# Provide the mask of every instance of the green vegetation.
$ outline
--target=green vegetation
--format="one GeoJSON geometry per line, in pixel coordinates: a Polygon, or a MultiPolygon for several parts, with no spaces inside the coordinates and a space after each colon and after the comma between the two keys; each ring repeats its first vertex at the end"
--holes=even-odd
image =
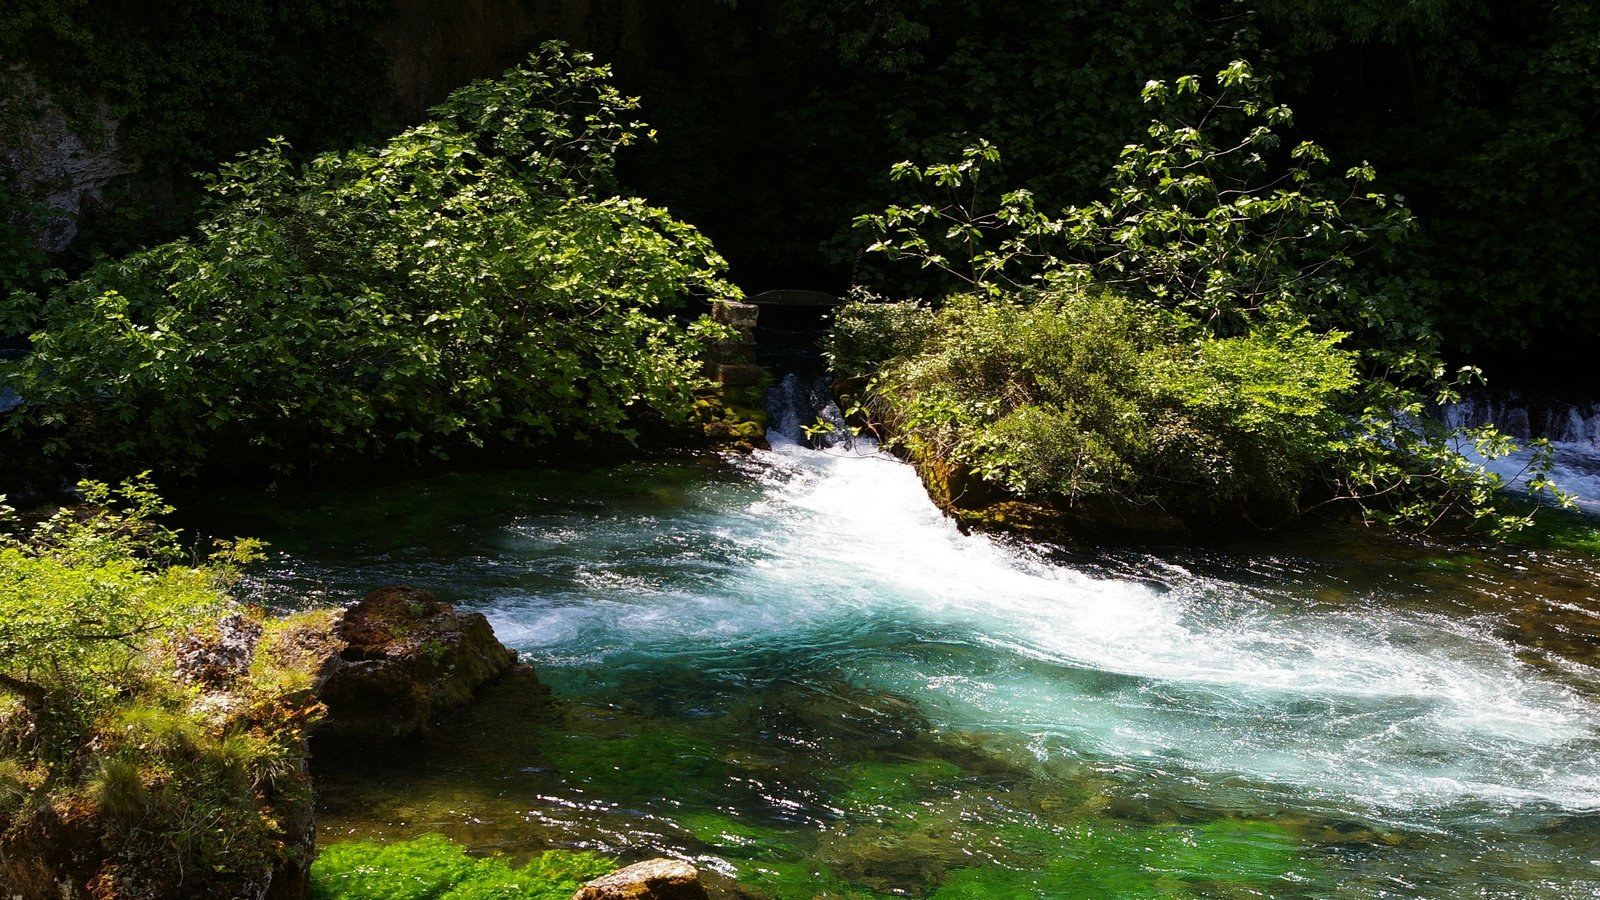
{"type": "MultiPolygon", "coordinates": [[[[1443,430],[1427,425],[1423,403],[1453,396],[1427,322],[1399,299],[1397,285],[1358,268],[1361,256],[1384,253],[1410,226],[1409,215],[1391,199],[1366,187],[1375,175],[1366,165],[1329,177],[1327,153],[1306,140],[1284,153],[1276,130],[1293,120],[1246,64],[1237,61],[1217,75],[1217,94],[1205,96],[1197,76],[1147,84],[1144,97],[1161,111],[1144,142],[1127,146],[1112,173],[1109,199],[1053,215],[1041,212],[1029,191],[1004,193],[993,212],[981,213],[983,167],[1000,156],[982,143],[951,164],[895,167],[895,178],[912,183],[917,199],[860,220],[878,239],[871,248],[946,274],[960,287],[938,310],[858,304],[840,311],[829,351],[835,372],[849,380],[872,379],[866,403],[914,459],[959,467],[1021,499],[1069,507],[1108,501],[1119,508],[1154,505],[1189,522],[1243,521],[1270,524],[1332,499],[1355,503],[1370,517],[1428,525],[1461,511],[1505,531],[1526,523],[1526,517],[1501,515],[1489,500],[1500,479],[1451,451],[1443,430]]],[[[1472,435],[1488,456],[1507,451],[1508,441],[1488,429],[1472,435]]]]}
{"type": "MultiPolygon", "coordinates": [[[[1600,558],[1600,525],[1594,516],[1567,510],[1550,510],[1538,514],[1531,527],[1512,536],[1512,543],[1535,547],[1562,549],[1600,558]]],[[[1528,502],[1502,497],[1498,502],[1505,506],[1507,514],[1524,516],[1530,513],[1528,502]]]]}
{"type": "Polygon", "coordinates": [[[695,230],[638,200],[612,196],[614,151],[646,136],[604,69],[552,45],[498,81],[470,84],[434,110],[435,118],[378,148],[326,154],[297,167],[280,141],[243,157],[209,181],[210,211],[199,235],[104,263],[40,299],[31,355],[0,372],[29,402],[4,423],[14,435],[59,456],[184,472],[207,466],[271,466],[283,470],[387,453],[446,455],[463,447],[538,447],[569,441],[630,441],[643,426],[684,428],[694,423],[700,340],[719,332],[707,319],[683,325],[670,316],[692,294],[719,297],[736,293],[717,276],[723,262],[695,230]]]}
{"type": "Polygon", "coordinates": [[[727,782],[728,770],[711,743],[688,735],[664,729],[650,728],[635,734],[602,735],[560,734],[544,749],[549,761],[570,783],[605,796],[636,801],[655,799],[680,800],[712,795],[727,782]]]}
{"type": "Polygon", "coordinates": [[[586,882],[617,869],[615,861],[591,852],[545,851],[521,867],[513,868],[502,857],[476,858],[468,856],[462,847],[437,834],[427,834],[412,840],[392,843],[348,842],[324,847],[311,867],[311,900],[503,900],[567,900],[586,882]]]}
{"type": "MultiPolygon", "coordinates": [[[[1309,478],[1333,455],[1344,423],[1339,411],[1354,389],[1353,354],[1337,347],[1338,336],[1314,336],[1301,325],[1273,326],[1232,338],[1193,337],[1192,330],[1106,290],[1063,288],[1025,299],[1009,297],[989,302],[964,294],[926,317],[933,327],[918,347],[887,362],[871,391],[890,433],[915,457],[951,461],[1019,496],[1072,504],[1094,497],[1114,496],[1195,517],[1291,510],[1309,478]]],[[[846,308],[839,320],[862,315],[846,308]]]]}
{"type": "Polygon", "coordinates": [[[1040,868],[993,866],[956,869],[929,897],[934,900],[975,900],[988,897],[1049,898],[1059,897],[1138,898],[1186,895],[1197,886],[1245,885],[1266,886],[1282,880],[1305,866],[1297,839],[1269,823],[1224,820],[1203,825],[1160,828],[1083,825],[1052,836],[1055,856],[1040,868]]]}
{"type": "MultiPolygon", "coordinates": [[[[85,210],[77,225],[85,232],[71,257],[56,262],[80,267],[98,253],[122,253],[192,225],[194,191],[190,174],[281,134],[305,148],[319,150],[382,134],[375,126],[387,117],[387,60],[373,33],[389,7],[379,0],[185,0],[157,3],[133,0],[13,0],[0,26],[0,145],[12,148],[40,112],[34,101],[43,100],[61,109],[74,132],[94,151],[115,140],[124,159],[139,162],[138,178],[109,186],[106,209],[85,210]],[[108,134],[94,111],[102,108],[114,118],[115,134],[108,134]]],[[[9,199],[0,187],[0,292],[33,285],[48,262],[40,254],[20,258],[5,252],[15,242],[26,246],[32,226],[6,215],[9,199]]],[[[43,199],[33,190],[13,198],[22,206],[43,199]]],[[[9,159],[0,153],[0,184],[7,180],[9,159]]]]}
{"type": "Polygon", "coordinates": [[[835,797],[835,802],[850,815],[880,821],[902,817],[914,821],[918,812],[917,801],[959,782],[964,773],[956,764],[941,758],[888,762],[865,762],[852,765],[841,774],[847,787],[835,797]]]}
{"type": "MultiPolygon", "coordinates": [[[[1029,186],[1045,208],[1086,205],[1101,195],[1105,165],[1146,118],[1137,93],[1146,80],[1214,70],[1226,59],[1262,60],[1261,72],[1279,77],[1279,94],[1301,114],[1299,124],[1343,159],[1370,160],[1417,215],[1413,239],[1370,265],[1404,283],[1403,304],[1433,322],[1453,362],[1471,360],[1468,354],[1515,353],[1543,341],[1573,348],[1600,323],[1593,297],[1600,269],[1583,236],[1596,230],[1600,181],[1589,161],[1596,133],[1590,97],[1600,82],[1600,9],[1589,3],[1462,4],[1433,0],[1400,6],[1372,1],[1332,4],[1295,0],[1250,0],[1221,11],[1201,4],[1080,0],[891,0],[866,4],[837,0],[786,0],[789,40],[804,47],[822,85],[777,120],[789,133],[840,151],[809,169],[801,153],[783,161],[780,170],[818,173],[797,181],[808,186],[834,178],[866,189],[807,194],[799,203],[832,207],[814,217],[834,230],[850,211],[883,208],[895,194],[872,170],[896,159],[948,159],[981,135],[1005,152],[1004,183],[1029,186]]],[[[834,233],[835,261],[882,291],[920,293],[925,287],[903,269],[880,270],[855,254],[861,244],[834,233]]],[[[738,259],[742,248],[713,230],[725,252],[738,259]]],[[[1528,354],[1524,364],[1549,363],[1528,354]]]]}
{"type": "Polygon", "coordinates": [[[1105,164],[1145,118],[1137,91],[1147,78],[1211,70],[1229,58],[1250,57],[1281,78],[1280,93],[1340,158],[1371,160],[1418,214],[1416,236],[1383,264],[1408,285],[1406,300],[1436,322],[1454,361],[1563,339],[1570,348],[1596,328],[1598,265],[1583,236],[1600,228],[1600,180],[1589,162],[1596,128],[1590,101],[1600,80],[1597,10],[1593,3],[1468,4],[1426,0],[1398,7],[1373,0],[1332,4],[1293,0],[1249,0],[1229,6],[1125,0],[792,0],[703,4],[691,16],[608,21],[601,7],[509,3],[503,14],[446,29],[428,49],[427,78],[405,79],[420,50],[395,40],[396,7],[376,0],[190,0],[160,4],[133,0],[16,0],[0,26],[0,57],[32,73],[68,108],[87,109],[103,100],[123,120],[117,135],[144,167],[111,215],[91,210],[74,266],[105,250],[119,256],[151,235],[110,218],[172,205],[166,186],[177,185],[174,225],[189,224],[187,176],[280,133],[308,153],[372,137],[374,124],[471,63],[512,58],[548,35],[565,35],[616,61],[631,90],[647,90],[665,139],[630,164],[629,187],[707,229],[752,286],[872,280],[874,263],[845,232],[851,215],[886,205],[894,194],[881,169],[895,159],[946,159],[981,134],[1005,150],[1008,183],[1029,185],[1047,208],[1089,203],[1102,189],[1105,164]]]}
{"type": "MultiPolygon", "coordinates": [[[[374,102],[385,92],[384,56],[369,32],[387,10],[379,0],[187,0],[177,3],[147,3],[134,0],[88,3],[83,0],[15,0],[0,28],[0,57],[10,60],[26,59],[35,76],[72,106],[103,99],[127,122],[117,137],[133,154],[180,173],[278,134],[293,134],[318,144],[372,123],[374,102]]],[[[106,136],[89,134],[91,142],[106,136]]]]}
{"type": "Polygon", "coordinates": [[[207,619],[227,606],[226,588],[235,574],[234,563],[250,560],[256,545],[247,541],[224,547],[209,563],[197,567],[174,564],[183,556],[176,534],[155,520],[172,509],[162,503],[147,480],[140,479],[113,488],[92,481],[80,484],[83,506],[61,510],[23,535],[15,533],[16,523],[0,522],[14,529],[0,536],[0,574],[6,589],[0,593],[0,684],[29,701],[35,713],[51,717],[67,745],[75,744],[84,728],[126,689],[126,680],[136,677],[145,646],[207,619]],[[77,721],[61,721],[63,712],[77,721]]]}
{"type": "Polygon", "coordinates": [[[1222,819],[1201,823],[1160,825],[1076,817],[1069,808],[1038,816],[997,810],[958,766],[940,759],[856,763],[839,773],[840,790],[833,796],[844,817],[830,825],[816,850],[804,832],[723,814],[697,813],[681,817],[678,822],[735,867],[738,880],[775,898],[874,898],[904,895],[908,890],[930,898],[1067,897],[1143,898],[1157,896],[1212,896],[1215,889],[1261,890],[1315,873],[1300,837],[1268,821],[1222,819]]]}
{"type": "Polygon", "coordinates": [[[142,479],[113,489],[90,481],[79,485],[84,504],[58,513],[23,533],[12,523],[0,541],[0,838],[0,882],[26,896],[55,895],[58,880],[105,893],[119,883],[139,886],[116,897],[162,897],[194,892],[229,896],[303,864],[313,799],[305,775],[305,728],[321,712],[310,692],[314,666],[305,665],[283,625],[267,628],[256,611],[231,609],[226,589],[258,547],[251,540],[226,544],[206,563],[183,566],[175,534],[152,518],[169,510],[142,479]]]}

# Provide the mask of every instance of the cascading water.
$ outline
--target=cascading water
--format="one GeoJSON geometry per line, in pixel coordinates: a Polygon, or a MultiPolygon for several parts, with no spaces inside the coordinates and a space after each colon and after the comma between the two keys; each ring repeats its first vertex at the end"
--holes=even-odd
{"type": "MultiPolygon", "coordinates": [[[[1441,418],[1452,430],[1490,423],[1508,435],[1523,441],[1536,438],[1549,440],[1553,453],[1549,478],[1556,486],[1573,497],[1579,508],[1592,514],[1600,514],[1600,410],[1594,403],[1533,402],[1514,395],[1496,396],[1481,395],[1467,398],[1442,410],[1441,418]]],[[[1459,447],[1462,451],[1502,477],[1510,487],[1520,487],[1526,483],[1533,454],[1525,450],[1494,459],[1485,459],[1464,441],[1459,447]]]]}
{"type": "Polygon", "coordinates": [[[766,405],[769,424],[769,439],[822,449],[835,447],[854,448],[855,439],[833,395],[828,379],[822,376],[808,377],[790,371],[769,392],[766,405]]]}
{"type": "Polygon", "coordinates": [[[356,502],[335,496],[283,526],[318,529],[318,542],[290,547],[257,587],[266,602],[320,590],[337,599],[385,582],[408,581],[488,613],[501,637],[530,658],[559,701],[552,711],[505,692],[398,758],[324,779],[323,837],[445,830],[479,847],[518,850],[558,844],[681,855],[780,897],[1600,897],[1600,615],[1583,573],[1536,574],[1528,564],[1372,557],[1361,545],[1167,556],[1062,554],[961,533],[930,504],[912,470],[864,442],[817,452],[798,439],[827,398],[798,378],[781,385],[771,449],[732,464],[685,459],[580,475],[507,474],[440,479],[356,502]]]}

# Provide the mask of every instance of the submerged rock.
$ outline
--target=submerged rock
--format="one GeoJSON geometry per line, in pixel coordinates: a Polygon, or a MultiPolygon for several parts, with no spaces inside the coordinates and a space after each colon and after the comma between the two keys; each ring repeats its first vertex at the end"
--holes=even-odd
{"type": "Polygon", "coordinates": [[[706,900],[708,894],[695,867],[681,860],[658,858],[635,864],[591,881],[573,895],[572,900],[706,900]]]}
{"type": "Polygon", "coordinates": [[[333,627],[333,635],[344,644],[324,664],[315,692],[328,711],[318,734],[352,738],[399,738],[425,729],[433,714],[465,704],[479,687],[502,676],[517,664],[517,654],[500,643],[483,614],[458,611],[426,591],[399,584],[376,590],[346,610],[333,627]]]}

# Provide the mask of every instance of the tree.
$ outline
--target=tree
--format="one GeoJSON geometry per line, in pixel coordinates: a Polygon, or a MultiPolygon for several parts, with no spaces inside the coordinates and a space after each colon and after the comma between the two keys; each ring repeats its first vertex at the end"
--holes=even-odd
{"type": "Polygon", "coordinates": [[[223,168],[209,183],[210,211],[198,235],[102,264],[43,299],[31,356],[0,371],[28,401],[5,425],[58,454],[79,454],[186,472],[212,461],[292,467],[410,448],[443,456],[465,446],[531,447],[570,441],[633,440],[642,421],[681,425],[691,421],[701,338],[716,331],[708,321],[681,324],[671,316],[691,296],[736,296],[720,276],[724,264],[704,236],[640,200],[611,196],[615,152],[649,134],[631,115],[637,101],[621,96],[588,57],[548,44],[524,66],[459,90],[434,111],[435,118],[372,149],[326,154],[298,167],[280,140],[223,168]]]}
{"type": "MultiPolygon", "coordinates": [[[[1018,492],[1053,482],[1056,496],[1075,497],[1084,485],[1137,501],[1151,499],[1181,513],[1234,502],[1293,509],[1304,500],[1353,502],[1373,517],[1427,524],[1461,509],[1502,529],[1525,524],[1525,518],[1500,515],[1490,500],[1501,479],[1455,452],[1450,435],[1424,415],[1427,402],[1448,402],[1469,370],[1447,379],[1430,323],[1400,293],[1396,279],[1361,271],[1357,259],[1386,255],[1412,226],[1404,206],[1369,187],[1376,173],[1366,164],[1328,178],[1328,154],[1308,140],[1284,150],[1277,131],[1293,120],[1246,63],[1236,61],[1217,74],[1215,94],[1203,94],[1198,76],[1147,83],[1143,98],[1161,112],[1142,142],[1125,146],[1111,174],[1107,199],[1048,214],[1025,189],[1004,193],[992,211],[984,211],[980,177],[1000,155],[991,144],[973,146],[956,162],[922,167],[901,162],[893,176],[932,193],[857,221],[877,238],[871,248],[949,274],[963,292],[976,292],[994,305],[1045,304],[1068,330],[1029,352],[1034,324],[1017,330],[1014,347],[993,346],[977,355],[1014,372],[963,402],[1002,417],[1039,407],[995,431],[979,416],[949,445],[957,460],[1018,492]],[[1124,385],[1097,396],[1095,407],[1122,402],[1136,411],[1085,422],[1080,402],[1016,389],[1016,379],[1036,380],[1051,351],[1095,330],[1073,324],[1073,310],[1097,295],[1094,285],[1127,297],[1111,319],[1120,335],[1145,334],[1143,345],[1130,345],[1124,385]],[[1062,469],[1057,449],[1080,445],[1090,482],[1027,476],[1062,469]],[[1352,335],[1360,356],[1335,346],[1352,335]]],[[[881,394],[891,406],[922,405],[956,369],[916,384],[945,347],[972,343],[958,317],[943,342],[888,363],[881,394]]],[[[1491,456],[1510,451],[1511,443],[1491,428],[1466,435],[1491,456]]],[[[1068,381],[1094,386],[1100,360],[1086,354],[1068,381]]],[[[1562,499],[1541,476],[1548,454],[1534,462],[1533,490],[1562,499]]]]}

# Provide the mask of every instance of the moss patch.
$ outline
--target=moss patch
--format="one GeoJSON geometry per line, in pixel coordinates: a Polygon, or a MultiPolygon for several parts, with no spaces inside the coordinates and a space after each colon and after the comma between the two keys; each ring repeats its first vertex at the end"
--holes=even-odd
{"type": "Polygon", "coordinates": [[[713,744],[679,733],[655,728],[634,733],[614,735],[564,734],[544,748],[549,762],[573,785],[580,785],[600,796],[633,801],[653,799],[675,799],[710,795],[723,785],[729,773],[713,744]]]}
{"type": "Polygon", "coordinates": [[[732,858],[754,862],[791,861],[798,860],[802,855],[793,843],[793,834],[786,829],[757,823],[723,813],[708,812],[688,814],[678,817],[678,824],[703,843],[732,858]]]}
{"type": "Polygon", "coordinates": [[[475,858],[468,855],[463,847],[438,834],[427,834],[413,840],[393,843],[351,842],[327,846],[312,865],[311,900],[514,900],[567,900],[587,881],[617,869],[616,861],[590,852],[547,851],[515,869],[502,857],[475,858]]]}
{"type": "Polygon", "coordinates": [[[850,767],[844,772],[848,787],[835,798],[836,804],[850,814],[878,819],[905,822],[915,821],[923,808],[920,804],[924,799],[954,785],[962,776],[962,770],[955,764],[944,760],[930,759],[898,762],[863,762],[850,767]]]}
{"type": "MultiPolygon", "coordinates": [[[[1600,557],[1600,518],[1568,510],[1540,509],[1535,516],[1531,527],[1515,533],[1509,538],[1512,543],[1525,546],[1567,550],[1591,556],[1600,557]]],[[[1517,501],[1520,507],[1526,507],[1526,502],[1517,501]]],[[[1523,514],[1525,510],[1518,508],[1518,514],[1523,514]]]]}
{"type": "Polygon", "coordinates": [[[1024,843],[1044,843],[1038,867],[999,865],[963,868],[953,871],[930,896],[930,900],[974,900],[993,897],[1036,898],[1143,898],[1187,895],[1199,887],[1265,888],[1306,872],[1312,864],[1302,856],[1300,842],[1282,828],[1265,822],[1225,820],[1193,826],[1153,827],[1109,824],[1083,825],[1048,834],[1020,835],[1024,843]]]}

